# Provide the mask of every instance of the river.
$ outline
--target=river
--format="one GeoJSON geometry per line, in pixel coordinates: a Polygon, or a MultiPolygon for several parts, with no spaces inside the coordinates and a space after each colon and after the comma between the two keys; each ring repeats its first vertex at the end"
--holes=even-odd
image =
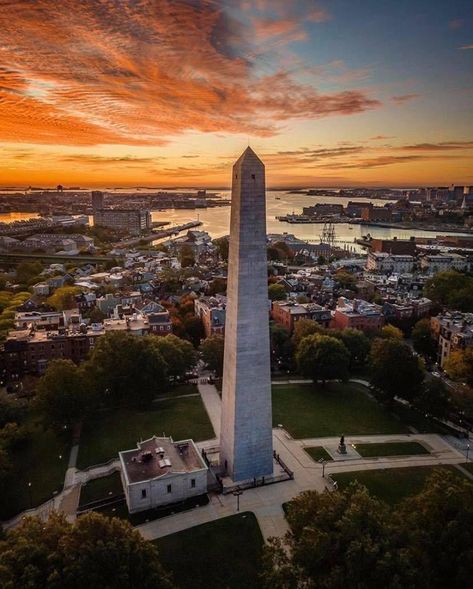
{"type": "MultiPolygon", "coordinates": [[[[319,203],[334,203],[346,205],[351,198],[328,196],[310,196],[302,194],[292,194],[280,191],[267,191],[267,233],[290,233],[303,240],[318,240],[323,228],[323,224],[292,224],[278,221],[275,217],[291,213],[301,213],[303,207],[319,203]]],[[[198,219],[203,223],[199,229],[207,232],[214,238],[229,234],[230,206],[203,209],[170,209],[152,212],[152,221],[168,221],[175,225],[198,219]]],[[[355,251],[362,251],[360,247],[353,242],[369,232],[373,237],[387,239],[395,237],[406,240],[412,236],[425,237],[433,237],[438,233],[429,231],[378,227],[343,223],[335,224],[336,242],[344,242],[355,251]]],[[[14,212],[0,214],[0,222],[9,222],[38,217],[36,213],[19,213],[14,212]]],[[[391,201],[360,199],[365,202],[369,201],[380,207],[391,201]]],[[[230,198],[230,191],[218,191],[223,198],[230,198]]],[[[462,235],[446,231],[438,231],[442,235],[462,235]]]]}

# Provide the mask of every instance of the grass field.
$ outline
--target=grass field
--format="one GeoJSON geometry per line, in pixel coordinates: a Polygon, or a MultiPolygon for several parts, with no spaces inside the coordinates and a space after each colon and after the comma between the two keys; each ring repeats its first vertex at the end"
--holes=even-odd
{"type": "Polygon", "coordinates": [[[197,526],[162,538],[154,541],[160,551],[160,558],[164,566],[173,573],[175,585],[182,589],[255,589],[260,587],[257,577],[260,565],[263,543],[263,539],[255,516],[251,513],[246,512],[197,526]]]}
{"type": "Polygon", "coordinates": [[[380,457],[393,456],[416,455],[428,454],[430,453],[422,444],[415,442],[393,442],[389,443],[375,443],[357,444],[355,450],[363,457],[380,457]]]}
{"type": "Polygon", "coordinates": [[[320,446],[318,447],[305,447],[304,449],[311,457],[311,458],[317,462],[322,459],[326,460],[327,461],[331,461],[333,460],[329,453],[322,447],[320,446]]]}
{"type": "Polygon", "coordinates": [[[121,409],[113,412],[99,413],[96,420],[84,424],[81,435],[78,462],[78,468],[82,469],[88,466],[96,465],[118,457],[118,452],[136,447],[136,443],[141,439],[146,439],[155,435],[170,435],[175,440],[191,438],[197,441],[213,438],[215,434],[200,397],[182,398],[165,400],[153,404],[151,408],[145,410],[127,409],[121,409]]]}
{"type": "Polygon", "coordinates": [[[461,465],[461,466],[465,469],[472,474],[473,474],[473,462],[468,462],[461,465]]]}
{"type": "Polygon", "coordinates": [[[273,386],[273,425],[282,424],[294,438],[304,438],[349,435],[394,434],[408,432],[407,426],[394,416],[389,413],[385,408],[367,396],[365,386],[354,383],[329,383],[324,387],[318,384],[280,385],[273,386]]]}
{"type": "Polygon", "coordinates": [[[81,487],[80,500],[79,504],[82,506],[89,503],[117,495],[123,494],[123,488],[119,472],[115,472],[110,475],[92,480],[81,487]]]}
{"type": "Polygon", "coordinates": [[[352,482],[356,480],[361,484],[367,487],[371,494],[376,496],[390,504],[395,504],[406,497],[418,493],[423,487],[428,476],[436,469],[441,468],[462,476],[456,468],[452,466],[423,466],[419,467],[395,468],[353,472],[334,474],[330,476],[338,483],[340,489],[342,489],[352,482]]]}
{"type": "Polygon", "coordinates": [[[53,497],[53,493],[62,490],[69,457],[70,446],[67,435],[60,436],[50,430],[44,431],[40,424],[32,422],[30,425],[32,433],[31,439],[26,446],[13,452],[11,456],[12,470],[9,474],[5,485],[1,492],[0,507],[0,519],[8,519],[18,513],[31,507],[35,507],[53,497]]]}

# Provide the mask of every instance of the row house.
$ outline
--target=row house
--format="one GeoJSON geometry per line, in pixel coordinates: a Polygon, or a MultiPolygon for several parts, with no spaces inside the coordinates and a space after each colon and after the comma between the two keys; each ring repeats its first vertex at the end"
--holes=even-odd
{"type": "Polygon", "coordinates": [[[381,306],[357,299],[349,301],[342,296],[338,301],[332,320],[331,327],[338,329],[353,328],[366,332],[379,330],[384,324],[384,318],[381,306]]]}
{"type": "Polygon", "coordinates": [[[206,337],[217,334],[223,335],[225,326],[226,310],[227,299],[224,295],[217,295],[209,297],[203,297],[194,300],[194,307],[195,313],[202,321],[206,337]]]}
{"type": "Polygon", "coordinates": [[[431,318],[431,327],[433,336],[438,340],[438,364],[443,368],[446,361],[452,352],[463,350],[473,345],[473,314],[469,313],[449,313],[431,318]]]}
{"type": "Polygon", "coordinates": [[[290,301],[273,301],[272,305],[271,314],[272,319],[277,323],[287,328],[290,333],[293,332],[295,323],[302,319],[309,319],[315,321],[324,327],[328,327],[332,318],[330,310],[323,307],[315,303],[298,303],[290,301]]]}

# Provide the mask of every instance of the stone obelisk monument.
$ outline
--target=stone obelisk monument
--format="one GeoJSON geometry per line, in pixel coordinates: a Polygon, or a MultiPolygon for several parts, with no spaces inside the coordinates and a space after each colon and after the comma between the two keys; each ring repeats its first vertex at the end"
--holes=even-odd
{"type": "Polygon", "coordinates": [[[233,166],[226,319],[220,450],[220,464],[234,482],[261,477],[273,473],[272,440],[272,423],[267,271],[265,182],[265,166],[249,146],[233,166]]]}

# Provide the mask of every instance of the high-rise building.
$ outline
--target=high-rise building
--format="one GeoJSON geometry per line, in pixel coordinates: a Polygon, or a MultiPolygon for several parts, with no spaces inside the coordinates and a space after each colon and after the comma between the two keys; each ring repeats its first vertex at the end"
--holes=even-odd
{"type": "Polygon", "coordinates": [[[92,191],[91,195],[92,197],[92,207],[94,211],[96,210],[103,209],[104,207],[104,196],[103,192],[99,191],[92,191]]]}
{"type": "Polygon", "coordinates": [[[229,257],[226,317],[220,453],[220,462],[229,477],[236,482],[270,475],[273,471],[271,394],[267,275],[265,183],[265,166],[249,146],[233,166],[229,257]]]}

